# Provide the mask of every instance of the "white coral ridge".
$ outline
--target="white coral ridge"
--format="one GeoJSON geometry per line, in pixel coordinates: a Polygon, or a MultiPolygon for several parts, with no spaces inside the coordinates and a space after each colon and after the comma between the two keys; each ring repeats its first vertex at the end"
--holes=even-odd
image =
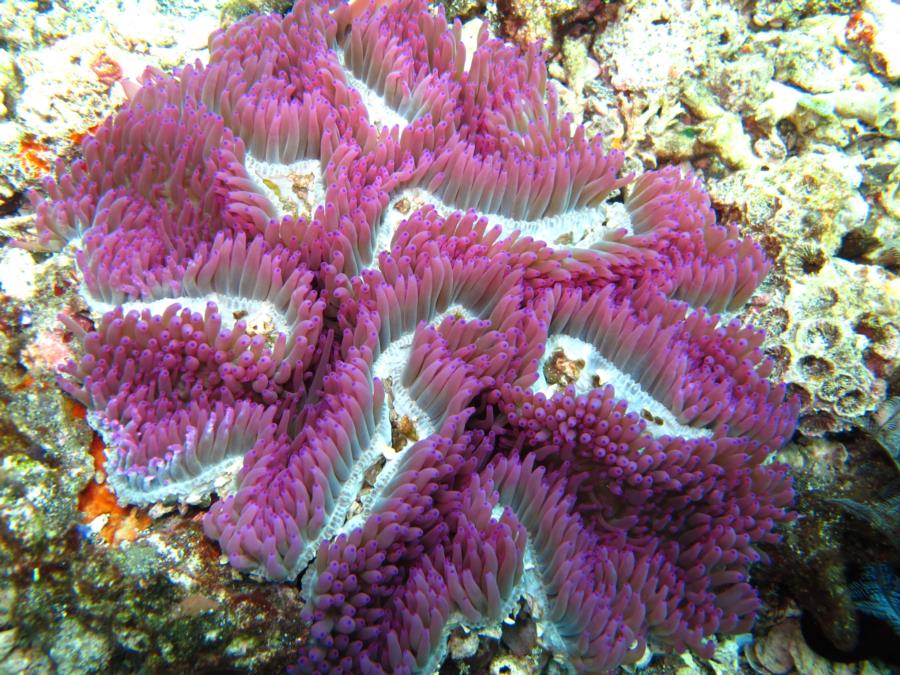
{"type": "MultiPolygon", "coordinates": [[[[602,203],[596,206],[580,208],[556,215],[532,220],[521,220],[494,213],[488,213],[472,210],[479,218],[485,219],[492,225],[499,225],[505,234],[510,235],[514,231],[552,245],[564,240],[566,248],[588,248],[602,239],[604,234],[619,229],[631,230],[630,219],[623,204],[615,203],[602,203]]],[[[461,210],[445,203],[440,199],[422,188],[412,188],[401,191],[390,200],[377,231],[375,251],[389,250],[394,236],[401,223],[411,214],[424,206],[432,206],[439,215],[444,218],[461,210]],[[402,211],[398,208],[401,202],[407,202],[411,207],[402,211]]]]}
{"type": "Polygon", "coordinates": [[[351,87],[357,91],[367,112],[369,121],[376,126],[398,127],[401,132],[405,129],[409,122],[404,116],[396,111],[387,104],[382,96],[372,89],[362,80],[358,78],[353,74],[346,61],[344,50],[338,49],[336,51],[347,85],[351,87]]]}
{"type": "Polygon", "coordinates": [[[563,334],[551,335],[538,368],[538,379],[533,388],[549,397],[559,389],[547,381],[544,372],[544,367],[557,351],[561,350],[568,361],[581,361],[585,364],[573,384],[578,394],[586,394],[592,390],[595,376],[602,385],[610,384],[615,392],[615,399],[627,401],[629,410],[648,411],[658,423],[652,429],[655,435],[680,436],[689,439],[712,437],[713,432],[705,428],[697,428],[681,423],[665,405],[652,396],[632,377],[619,369],[610,361],[601,355],[589,342],[563,334]]]}
{"type": "Polygon", "coordinates": [[[130,471],[130,446],[134,444],[118,423],[95,413],[90,413],[89,422],[101,435],[107,448],[107,481],[120,500],[138,506],[147,506],[158,502],[196,504],[203,503],[214,490],[222,494],[230,492],[236,477],[243,464],[243,457],[256,441],[257,433],[248,427],[252,417],[260,411],[244,405],[236,416],[233,409],[227,410],[224,420],[218,419],[213,412],[202,429],[190,425],[185,431],[183,441],[168,448],[171,458],[167,461],[150,462],[145,471],[130,471]],[[223,434],[220,430],[228,428],[228,433],[223,434]]]}
{"type": "Polygon", "coordinates": [[[273,206],[278,217],[299,215],[309,219],[314,215],[314,205],[325,203],[325,190],[323,173],[320,160],[316,159],[306,159],[287,164],[265,162],[248,155],[245,162],[246,171],[253,179],[256,187],[268,200],[273,206]],[[308,190],[306,197],[301,201],[293,181],[297,178],[302,178],[308,190]]]}

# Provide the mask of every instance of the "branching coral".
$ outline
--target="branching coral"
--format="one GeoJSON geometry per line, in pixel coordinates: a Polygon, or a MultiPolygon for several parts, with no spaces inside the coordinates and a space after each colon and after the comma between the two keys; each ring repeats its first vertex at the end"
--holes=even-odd
{"type": "Polygon", "coordinates": [[[47,198],[34,197],[41,245],[53,250],[73,241],[88,303],[104,316],[89,334],[70,322],[85,347],[83,359],[66,367],[61,386],[91,409],[91,421],[107,438],[109,480],[122,502],[199,501],[217,492],[203,526],[238,569],[276,580],[303,576],[310,636],[296,663],[298,672],[408,672],[427,669],[439,658],[450,626],[498,621],[523,592],[546,604],[547,638],[581,671],[607,671],[640,658],[647,644],[710,653],[713,634],[747,629],[758,605],[746,568],[764,557],[754,545],[776,540],[775,525],[790,518],[791,486],[784,467],[766,460],[793,432],[797,406],[766,379],[772,365],[760,352],[762,333],[714,314],[746,302],[769,267],[757,244],[718,224],[698,181],[672,169],[619,178],[622,159],[560,115],[537,46],[522,52],[482,33],[470,62],[456,25],[417,0],[386,2],[298,2],[288,15],[252,16],[210,37],[210,59],[169,75],[149,70],[122,110],[82,143],[82,158],[46,182],[47,198]],[[562,390],[544,379],[544,359],[580,357],[584,364],[562,390]],[[390,453],[391,419],[402,419],[418,442],[390,453]],[[359,497],[364,472],[389,455],[370,495],[359,497]],[[631,184],[623,204],[605,203],[609,193],[631,184]]]}

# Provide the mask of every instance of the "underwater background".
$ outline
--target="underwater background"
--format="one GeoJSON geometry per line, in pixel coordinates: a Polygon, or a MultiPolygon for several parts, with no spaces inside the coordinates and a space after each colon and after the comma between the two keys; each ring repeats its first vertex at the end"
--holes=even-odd
{"type": "Polygon", "coordinates": [[[886,0],[646,0],[297,2],[238,0],[0,0],[0,673],[410,672],[891,673],[900,664],[900,430],[900,4],[886,0]],[[424,364],[417,380],[406,359],[424,364]]]}

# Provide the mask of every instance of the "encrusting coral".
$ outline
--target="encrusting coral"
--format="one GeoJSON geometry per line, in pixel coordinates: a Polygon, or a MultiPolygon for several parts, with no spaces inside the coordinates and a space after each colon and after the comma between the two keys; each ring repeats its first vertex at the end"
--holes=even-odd
{"type": "Polygon", "coordinates": [[[429,669],[441,656],[449,627],[499,621],[523,592],[544,603],[547,639],[580,671],[606,671],[640,658],[646,647],[711,653],[714,633],[747,630],[759,604],[746,569],[765,557],[754,545],[777,540],[775,526],[790,519],[791,485],[784,466],[766,460],[793,432],[798,405],[766,379],[773,365],[760,351],[763,333],[716,315],[748,300],[770,266],[758,245],[718,224],[697,181],[670,167],[634,179],[618,176],[623,158],[561,116],[537,46],[521,51],[481,33],[475,53],[467,56],[460,30],[420,0],[384,2],[298,2],[286,16],[252,16],[210,37],[210,63],[190,65],[171,75],[148,70],[141,84],[127,84],[129,102],[82,144],[82,158],[44,182],[48,198],[33,197],[41,246],[57,250],[73,242],[90,308],[105,313],[91,333],[69,320],[85,355],[65,368],[62,386],[91,410],[91,422],[106,438],[108,480],[122,503],[199,502],[217,492],[203,526],[236,568],[277,581],[303,575],[309,638],[298,657],[297,672],[409,672],[429,669]],[[544,381],[545,359],[583,360],[564,388],[544,381]],[[418,440],[397,453],[389,448],[392,418],[402,417],[418,440]],[[387,455],[371,494],[359,497],[364,473],[387,455]],[[605,202],[611,192],[627,187],[624,203],[605,202]]]}

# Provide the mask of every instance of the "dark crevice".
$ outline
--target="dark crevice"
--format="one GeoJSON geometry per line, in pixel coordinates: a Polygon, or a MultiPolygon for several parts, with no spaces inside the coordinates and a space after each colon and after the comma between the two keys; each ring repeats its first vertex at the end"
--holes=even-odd
{"type": "Polygon", "coordinates": [[[876,237],[860,229],[854,229],[845,234],[842,239],[841,244],[837,252],[837,256],[848,261],[859,263],[869,263],[868,256],[876,250],[881,245],[881,241],[876,237]]]}
{"type": "Polygon", "coordinates": [[[900,660],[896,648],[896,638],[891,627],[884,622],[863,613],[856,613],[859,624],[859,637],[856,647],[851,650],[842,650],[832,644],[809,612],[803,612],[801,620],[801,628],[804,639],[809,647],[819,655],[832,662],[843,663],[854,663],[866,660],[880,659],[891,665],[900,665],[900,660]]]}

